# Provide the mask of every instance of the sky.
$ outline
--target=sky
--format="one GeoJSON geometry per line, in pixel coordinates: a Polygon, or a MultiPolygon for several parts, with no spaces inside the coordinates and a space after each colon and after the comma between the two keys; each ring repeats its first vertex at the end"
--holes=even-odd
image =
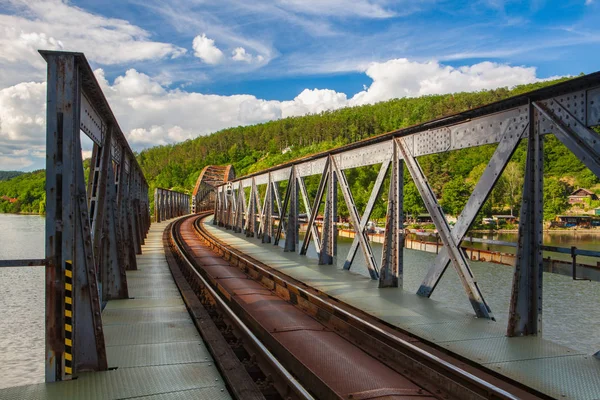
{"type": "MultiPolygon", "coordinates": [[[[179,142],[230,127],[404,97],[505,87],[600,70],[600,0],[525,1],[497,0],[394,0],[122,0],[118,1],[0,0],[0,170],[33,170],[45,167],[45,134],[46,66],[37,49],[84,52],[132,148],[137,151],[153,146],[179,142]]],[[[84,156],[90,154],[90,141],[84,143],[84,156]]]]}

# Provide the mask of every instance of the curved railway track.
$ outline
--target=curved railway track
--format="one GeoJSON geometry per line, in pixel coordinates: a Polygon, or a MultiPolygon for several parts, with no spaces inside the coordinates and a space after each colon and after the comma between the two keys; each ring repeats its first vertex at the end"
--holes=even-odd
{"type": "Polygon", "coordinates": [[[455,358],[334,299],[242,254],[211,236],[200,222],[208,213],[178,219],[164,233],[164,243],[170,250],[167,257],[177,283],[191,313],[234,397],[242,399],[258,398],[331,399],[492,399],[546,398],[499,376],[455,358]]]}

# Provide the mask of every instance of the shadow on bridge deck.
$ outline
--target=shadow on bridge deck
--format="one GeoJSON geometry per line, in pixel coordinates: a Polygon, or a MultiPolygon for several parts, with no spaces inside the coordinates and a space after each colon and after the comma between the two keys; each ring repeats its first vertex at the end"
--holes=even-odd
{"type": "Polygon", "coordinates": [[[169,270],[163,249],[162,234],[169,221],[152,224],[141,255],[137,256],[138,271],[127,271],[127,280],[131,299],[109,301],[102,315],[109,368],[115,368],[109,371],[82,373],[76,380],[16,387],[0,390],[0,399],[119,399],[128,398],[151,399],[231,399],[212,358],[204,344],[191,319],[169,270]]]}
{"type": "Polygon", "coordinates": [[[212,225],[212,218],[204,219],[204,225],[212,235],[249,256],[295,279],[401,329],[499,373],[556,398],[581,399],[600,399],[600,359],[538,337],[506,337],[504,325],[485,319],[477,319],[472,315],[449,308],[437,301],[421,297],[406,291],[395,289],[378,289],[378,282],[356,274],[329,266],[318,266],[316,260],[284,252],[278,247],[261,245],[260,241],[212,225]]]}

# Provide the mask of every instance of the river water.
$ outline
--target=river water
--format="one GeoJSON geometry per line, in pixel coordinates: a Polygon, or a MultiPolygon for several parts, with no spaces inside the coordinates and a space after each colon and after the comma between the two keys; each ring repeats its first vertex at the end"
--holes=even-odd
{"type": "MultiPolygon", "coordinates": [[[[44,268],[37,267],[0,268],[0,388],[42,382],[44,378],[44,329],[45,303],[44,268]]],[[[0,259],[44,258],[44,218],[37,216],[31,216],[0,214],[0,259]]]]}
{"type": "MultiPolygon", "coordinates": [[[[0,268],[0,388],[42,382],[44,378],[44,275],[42,267],[23,267],[19,268],[0,268]]],[[[600,349],[600,282],[573,281],[568,277],[544,272],[544,333],[544,337],[575,349],[591,354],[600,349]]],[[[3,236],[0,240],[0,259],[19,258],[44,258],[44,218],[37,216],[27,216],[0,214],[0,228],[3,236]]],[[[512,267],[482,262],[471,262],[471,267],[486,300],[489,304],[499,324],[506,325],[512,278],[512,267]]],[[[445,302],[455,308],[473,312],[455,271],[450,266],[433,294],[433,300],[445,302]]],[[[404,288],[412,292],[416,291],[435,254],[405,249],[404,288]]],[[[559,236],[552,235],[545,239],[546,244],[565,246],[575,243],[578,247],[594,249],[600,248],[600,237],[571,237],[571,241],[559,236]]],[[[337,267],[341,268],[352,239],[339,238],[338,247],[337,267]]],[[[360,249],[353,264],[352,271],[369,276],[360,249]]],[[[381,257],[382,246],[373,242],[373,250],[377,260],[381,257]]],[[[317,256],[312,245],[308,256],[317,256]]],[[[513,241],[508,236],[501,240],[513,241]]]]}

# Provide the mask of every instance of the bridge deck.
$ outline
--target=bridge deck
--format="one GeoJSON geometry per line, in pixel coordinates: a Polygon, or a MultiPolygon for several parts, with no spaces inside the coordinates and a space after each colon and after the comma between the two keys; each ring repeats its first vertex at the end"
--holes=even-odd
{"type": "Polygon", "coordinates": [[[471,315],[450,309],[439,302],[421,297],[407,291],[391,289],[377,289],[378,283],[363,276],[328,266],[318,266],[316,260],[294,254],[286,253],[271,245],[263,245],[258,241],[208,223],[204,223],[211,234],[249,256],[333,297],[430,342],[556,398],[583,399],[600,399],[600,360],[577,351],[538,337],[521,337],[509,338],[505,336],[505,326],[493,321],[475,318],[471,315]]]}
{"type": "Polygon", "coordinates": [[[127,271],[130,300],[110,300],[102,313],[109,367],[115,369],[104,372],[82,373],[77,380],[56,383],[28,385],[0,390],[0,399],[63,399],[67,398],[110,399],[138,398],[143,399],[230,399],[227,389],[209,353],[195,327],[181,298],[166,262],[162,241],[162,233],[168,222],[162,222],[151,226],[142,255],[138,255],[138,271],[127,271]]]}

